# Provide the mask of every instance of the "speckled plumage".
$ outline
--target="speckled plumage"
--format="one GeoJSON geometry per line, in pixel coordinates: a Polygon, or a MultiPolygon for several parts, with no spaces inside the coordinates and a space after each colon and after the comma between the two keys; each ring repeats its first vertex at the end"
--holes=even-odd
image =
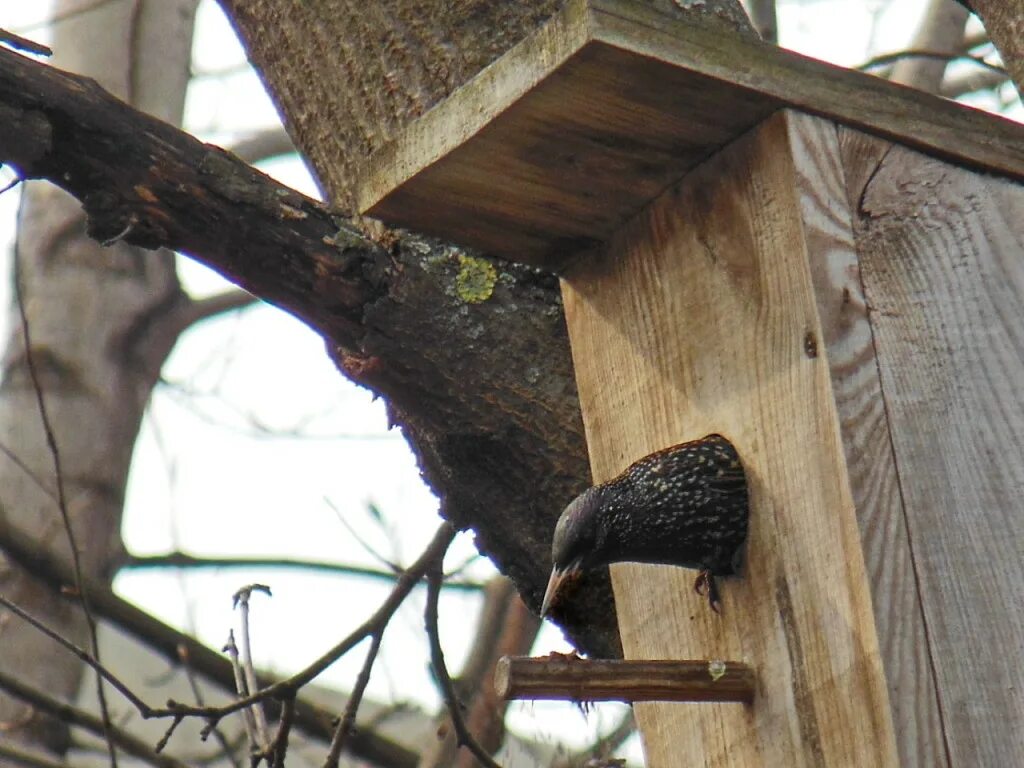
{"type": "Polygon", "coordinates": [[[746,537],[749,511],[745,474],[737,452],[728,439],[716,434],[667,448],[638,460],[612,481],[588,489],[566,506],[556,526],[552,544],[554,568],[542,611],[546,611],[566,576],[615,562],[638,562],[667,564],[699,569],[697,588],[706,587],[712,606],[717,610],[718,595],[713,577],[736,574],[746,537]]]}

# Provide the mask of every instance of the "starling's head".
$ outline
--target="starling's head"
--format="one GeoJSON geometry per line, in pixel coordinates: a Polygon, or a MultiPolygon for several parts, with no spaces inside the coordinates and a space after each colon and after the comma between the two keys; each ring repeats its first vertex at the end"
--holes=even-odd
{"type": "Polygon", "coordinates": [[[541,616],[545,616],[558,594],[560,587],[566,582],[581,575],[584,571],[600,563],[600,528],[599,514],[602,492],[601,487],[592,487],[583,492],[566,507],[557,522],[552,541],[552,555],[553,567],[541,607],[541,616]]]}

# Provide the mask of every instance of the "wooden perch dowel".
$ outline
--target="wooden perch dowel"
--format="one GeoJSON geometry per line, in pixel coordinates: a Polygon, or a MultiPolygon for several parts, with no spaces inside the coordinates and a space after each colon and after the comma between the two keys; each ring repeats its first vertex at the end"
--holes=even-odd
{"type": "Polygon", "coordinates": [[[535,699],[586,701],[625,701],[753,702],[755,680],[753,668],[740,662],[716,660],[662,660],[654,661],[590,660],[556,654],[548,657],[504,657],[500,659],[495,672],[495,685],[498,695],[505,699],[535,699]]]}

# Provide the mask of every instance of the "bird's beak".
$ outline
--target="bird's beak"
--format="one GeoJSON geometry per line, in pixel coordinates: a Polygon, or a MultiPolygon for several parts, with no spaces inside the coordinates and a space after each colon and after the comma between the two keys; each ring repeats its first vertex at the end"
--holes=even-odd
{"type": "Polygon", "coordinates": [[[551,606],[555,600],[563,583],[579,575],[580,571],[578,564],[574,563],[562,570],[555,566],[552,570],[542,603],[540,614],[542,618],[546,616],[551,606]]]}

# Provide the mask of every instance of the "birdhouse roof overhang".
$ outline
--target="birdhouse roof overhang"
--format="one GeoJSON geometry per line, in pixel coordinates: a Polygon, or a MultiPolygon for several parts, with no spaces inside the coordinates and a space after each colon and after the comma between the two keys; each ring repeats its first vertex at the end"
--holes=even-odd
{"type": "Polygon", "coordinates": [[[822,116],[970,167],[1024,179],[1024,126],[944,99],[786,51],[703,21],[664,15],[637,0],[568,0],[565,7],[540,29],[405,129],[367,161],[358,181],[358,204],[364,214],[507,258],[556,271],[577,253],[601,242],[698,163],[781,108],[787,107],[822,116]]]}

